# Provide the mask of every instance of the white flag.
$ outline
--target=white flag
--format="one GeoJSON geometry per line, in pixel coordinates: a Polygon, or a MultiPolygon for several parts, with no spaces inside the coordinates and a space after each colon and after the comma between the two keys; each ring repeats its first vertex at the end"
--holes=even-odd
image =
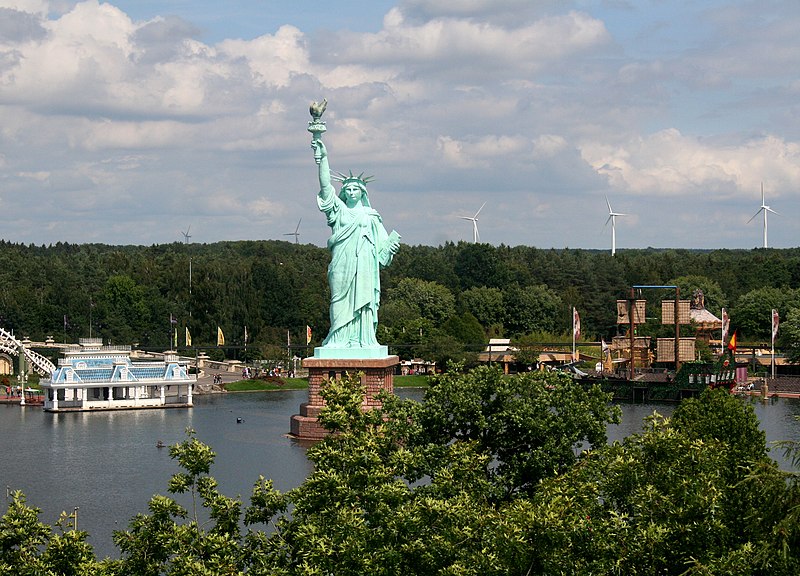
{"type": "Polygon", "coordinates": [[[726,309],[722,307],[722,335],[721,339],[724,346],[724,344],[729,331],[729,326],[730,320],[726,309]]]}
{"type": "Polygon", "coordinates": [[[777,309],[772,309],[772,340],[774,341],[777,335],[779,326],[779,315],[777,309]]]}

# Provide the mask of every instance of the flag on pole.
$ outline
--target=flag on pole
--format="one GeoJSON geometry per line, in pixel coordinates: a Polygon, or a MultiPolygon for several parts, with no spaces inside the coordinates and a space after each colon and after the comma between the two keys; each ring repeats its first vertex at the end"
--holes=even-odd
{"type": "Polygon", "coordinates": [[[217,340],[217,346],[224,346],[225,342],[224,334],[223,333],[222,329],[218,325],[217,340]]]}
{"type": "Polygon", "coordinates": [[[173,348],[176,349],[177,349],[178,345],[178,331],[176,326],[174,329],[174,334],[173,341],[174,339],[174,344],[173,348]]]}
{"type": "Polygon", "coordinates": [[[779,324],[779,314],[776,309],[772,309],[772,341],[774,342],[778,332],[779,324]]]}
{"type": "Polygon", "coordinates": [[[728,344],[728,349],[732,351],[735,356],[737,343],[736,344],[737,335],[735,330],[728,344]]]}
{"type": "Polygon", "coordinates": [[[185,344],[187,347],[191,347],[192,345],[191,335],[187,325],[185,329],[185,344]]]}
{"type": "Polygon", "coordinates": [[[177,324],[177,320],[170,312],[170,323],[173,324],[177,324]]]}
{"type": "Polygon", "coordinates": [[[601,339],[601,350],[603,357],[604,357],[609,354],[610,354],[610,350],[608,345],[609,344],[605,343],[604,339],[601,339]]]}
{"type": "Polygon", "coordinates": [[[244,326],[244,343],[246,344],[248,340],[247,327],[248,326],[244,326]]]}
{"type": "Polygon", "coordinates": [[[574,339],[576,340],[580,339],[581,333],[581,329],[580,318],[576,308],[573,307],[573,331],[574,339]]]}
{"type": "Polygon", "coordinates": [[[308,324],[306,327],[307,345],[311,343],[310,342],[312,338],[312,330],[310,326],[308,324]]]}
{"type": "Polygon", "coordinates": [[[722,319],[722,330],[721,341],[724,343],[728,334],[729,330],[730,319],[726,309],[722,307],[722,313],[721,311],[722,319]]]}

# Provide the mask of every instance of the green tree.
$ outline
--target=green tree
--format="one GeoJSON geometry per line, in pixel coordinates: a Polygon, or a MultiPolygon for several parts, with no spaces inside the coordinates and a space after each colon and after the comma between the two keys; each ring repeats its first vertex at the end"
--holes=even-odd
{"type": "Polygon", "coordinates": [[[606,424],[619,420],[619,408],[609,405],[609,396],[596,387],[585,390],[564,374],[535,372],[506,377],[496,368],[480,367],[465,375],[452,371],[435,378],[426,394],[425,400],[410,419],[413,425],[405,442],[410,446],[423,446],[432,450],[455,441],[475,441],[479,452],[487,457],[486,475],[501,498],[533,493],[542,479],[565,471],[579,459],[580,445],[599,446],[606,442],[606,424]]]}
{"type": "Polygon", "coordinates": [[[538,517],[550,519],[543,530],[563,548],[575,552],[565,557],[546,550],[539,562],[549,572],[569,561],[581,572],[633,574],[792,574],[798,569],[797,526],[789,527],[797,517],[798,491],[766,456],[766,446],[751,407],[721,391],[706,391],[700,399],[682,405],[672,421],[654,414],[643,433],[626,438],[623,442],[598,451],[563,476],[548,480],[534,500],[548,510],[565,503],[564,520],[539,512],[538,517]],[[577,531],[570,519],[584,519],[577,531]]]}
{"type": "Polygon", "coordinates": [[[444,323],[442,327],[445,332],[457,340],[461,345],[462,349],[477,352],[483,349],[486,343],[486,337],[483,328],[478,320],[471,314],[467,312],[460,315],[454,315],[444,323]]]}
{"type": "Polygon", "coordinates": [[[503,292],[498,288],[474,287],[460,293],[460,301],[463,308],[474,316],[486,330],[494,326],[502,326],[504,318],[504,313],[503,292]]]}
{"type": "Polygon", "coordinates": [[[262,546],[276,562],[272,572],[266,568],[258,574],[335,574],[343,576],[413,574],[505,575],[509,573],[508,563],[495,552],[496,528],[504,515],[502,508],[495,507],[486,497],[492,489],[486,477],[488,457],[477,452],[473,442],[456,442],[437,447],[435,455],[424,448],[407,446],[404,441],[415,402],[384,397],[386,410],[362,411],[362,389],[357,379],[332,380],[323,391],[327,404],[320,417],[327,428],[335,433],[309,449],[308,456],[314,463],[314,470],[304,484],[288,493],[294,507],[291,515],[278,520],[276,536],[262,546]],[[427,471],[427,481],[418,484],[422,468],[427,471]]]}
{"type": "Polygon", "coordinates": [[[755,289],[750,291],[739,298],[731,314],[731,329],[737,329],[742,336],[747,339],[759,339],[769,341],[771,334],[771,309],[777,309],[781,315],[785,315],[791,309],[800,307],[800,298],[797,290],[773,288],[768,287],[755,289]]]}
{"type": "Polygon", "coordinates": [[[788,351],[788,356],[791,362],[800,362],[800,308],[794,308],[789,310],[785,320],[780,324],[779,341],[784,344],[788,351]]]}
{"type": "MultiPolygon", "coordinates": [[[[106,338],[116,343],[130,343],[139,341],[148,327],[149,321],[149,312],[145,289],[137,284],[129,275],[115,275],[109,277],[98,300],[95,318],[101,328],[99,332],[106,338]]],[[[166,344],[168,339],[169,319],[165,314],[163,322],[163,343],[166,344]]]]}
{"type": "Polygon", "coordinates": [[[411,278],[404,278],[395,287],[390,289],[387,295],[387,301],[391,303],[389,309],[395,311],[396,318],[389,317],[383,320],[388,326],[397,325],[401,321],[407,321],[413,314],[414,318],[421,318],[431,321],[435,326],[439,326],[455,313],[455,299],[451,291],[444,286],[437,283],[411,278]]]}
{"type": "MultiPolygon", "coordinates": [[[[248,557],[249,550],[244,546],[240,528],[242,509],[240,499],[227,497],[219,493],[216,480],[209,473],[215,457],[212,450],[194,437],[194,431],[187,429],[187,440],[170,447],[170,456],[178,461],[182,471],[172,476],[168,489],[169,493],[189,496],[190,508],[186,508],[173,498],[157,495],[152,498],[148,506],[150,514],[140,514],[131,520],[128,530],[114,532],[114,540],[122,554],[120,560],[113,564],[114,572],[121,575],[152,576],[163,574],[243,574],[248,563],[254,560],[248,557]]],[[[285,509],[285,499],[261,477],[255,484],[250,506],[243,515],[247,524],[263,523],[285,509]]]]}
{"type": "Polygon", "coordinates": [[[50,527],[39,520],[40,509],[27,506],[25,495],[17,491],[11,494],[6,512],[0,519],[0,575],[37,576],[44,574],[56,574],[68,576],[100,573],[100,567],[95,558],[91,547],[86,541],[88,533],[69,528],[69,517],[63,513],[57,525],[58,533],[54,534],[50,527]]]}
{"type": "Polygon", "coordinates": [[[558,295],[544,285],[523,287],[513,283],[503,291],[503,299],[505,311],[504,327],[509,335],[516,336],[537,332],[554,332],[559,325],[563,324],[564,306],[558,295]]]}
{"type": "Polygon", "coordinates": [[[458,243],[458,248],[455,255],[454,270],[458,277],[461,290],[482,286],[500,288],[506,285],[509,280],[508,271],[504,263],[497,256],[497,249],[489,244],[473,243],[462,243],[458,243]]]}

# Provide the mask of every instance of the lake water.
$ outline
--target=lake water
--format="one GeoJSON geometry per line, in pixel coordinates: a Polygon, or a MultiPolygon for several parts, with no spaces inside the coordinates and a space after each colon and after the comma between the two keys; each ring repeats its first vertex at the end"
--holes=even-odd
{"type": "MultiPolygon", "coordinates": [[[[157,448],[157,441],[170,445],[184,440],[186,427],[194,428],[198,439],[211,446],[217,456],[211,472],[218,482],[222,493],[229,496],[240,495],[246,503],[259,474],[272,479],[276,488],[285,491],[299,485],[312,470],[303,446],[287,437],[290,417],[307,398],[307,391],[299,391],[196,396],[194,409],[178,409],[57,414],[46,413],[39,407],[0,406],[0,437],[4,445],[0,455],[0,480],[7,489],[24,491],[29,504],[42,509],[40,519],[47,523],[54,523],[61,511],[71,512],[78,506],[79,528],[87,530],[98,557],[119,556],[111,539],[113,530],[126,528],[129,520],[138,512],[147,512],[147,502],[154,493],[166,494],[168,478],[179,469],[166,450],[157,448]]],[[[774,400],[766,403],[753,403],[768,440],[800,440],[800,400],[774,400]]],[[[672,405],[623,404],[623,423],[609,428],[609,439],[618,439],[642,431],[642,419],[656,410],[668,416],[674,409],[672,405]]],[[[420,390],[397,389],[399,395],[420,399],[424,393],[420,390]]]]}

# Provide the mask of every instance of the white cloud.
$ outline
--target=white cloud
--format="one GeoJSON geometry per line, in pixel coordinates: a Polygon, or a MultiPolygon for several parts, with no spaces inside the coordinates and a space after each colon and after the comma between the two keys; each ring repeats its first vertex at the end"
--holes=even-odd
{"type": "MultiPolygon", "coordinates": [[[[511,0],[401,0],[374,23],[361,22],[362,12],[347,3],[321,6],[311,29],[301,8],[288,3],[282,9],[296,14],[270,28],[214,43],[204,42],[204,26],[236,26],[221,3],[196,3],[203,19],[162,14],[132,1],[0,1],[0,106],[0,161],[4,204],[10,211],[4,237],[19,241],[98,240],[149,243],[175,240],[174,225],[158,225],[178,213],[197,230],[195,240],[284,237],[263,224],[313,213],[316,176],[306,130],[309,101],[329,98],[327,141],[333,169],[363,171],[376,176],[375,198],[379,209],[411,244],[469,239],[469,231],[453,221],[453,204],[476,207],[489,200],[481,221],[481,238],[493,242],[595,247],[603,244],[604,194],[646,223],[647,205],[705,206],[712,228],[747,213],[763,179],[770,198],[781,196],[780,208],[792,217],[791,193],[800,185],[797,66],[800,58],[800,15],[786,3],[689,3],[678,13],[663,3],[637,4],[511,0]],[[35,205],[37,226],[26,225],[22,205],[35,205]],[[335,9],[337,32],[323,29],[335,9]],[[92,210],[115,214],[113,224],[92,210]],[[67,213],[71,225],[58,226],[67,213]]],[[[646,227],[628,218],[619,245],[663,245],[696,236],[695,223],[676,214],[674,220],[646,227]]],[[[302,239],[323,244],[328,231],[321,219],[302,239]]],[[[708,230],[702,242],[722,241],[719,230],[708,230]]],[[[243,0],[238,9],[264,10],[258,2],[243,0]]],[[[783,243],[798,243],[788,230],[783,243]]]]}
{"type": "Polygon", "coordinates": [[[569,55],[607,44],[611,38],[602,22],[584,13],[573,11],[560,15],[546,16],[520,27],[505,27],[482,21],[453,18],[439,18],[419,23],[407,23],[400,9],[392,9],[384,20],[384,29],[376,34],[365,34],[345,42],[343,37],[336,38],[335,57],[348,61],[384,66],[388,63],[401,64],[405,67],[427,67],[434,64],[443,72],[442,65],[455,66],[460,74],[469,77],[478,67],[492,66],[482,71],[492,77],[501,69],[517,69],[533,71],[569,55]]]}
{"type": "Polygon", "coordinates": [[[44,16],[48,12],[50,3],[46,0],[0,0],[0,8],[7,8],[21,12],[25,12],[44,16]]]}
{"type": "Polygon", "coordinates": [[[251,41],[237,40],[228,40],[221,42],[218,46],[221,53],[233,59],[242,58],[247,62],[256,84],[263,84],[269,86],[286,87],[294,75],[308,72],[310,68],[305,38],[301,31],[292,25],[281,26],[275,35],[263,35],[251,41]]]}
{"type": "Polygon", "coordinates": [[[757,138],[732,144],[705,142],[695,137],[684,136],[677,129],[668,129],[651,135],[630,140],[621,146],[607,146],[600,144],[586,144],[582,149],[584,158],[617,189],[636,194],[660,194],[672,196],[685,196],[702,192],[714,196],[738,194],[749,198],[766,178],[777,190],[796,189],[800,184],[800,145],[771,136],[757,138]]]}

